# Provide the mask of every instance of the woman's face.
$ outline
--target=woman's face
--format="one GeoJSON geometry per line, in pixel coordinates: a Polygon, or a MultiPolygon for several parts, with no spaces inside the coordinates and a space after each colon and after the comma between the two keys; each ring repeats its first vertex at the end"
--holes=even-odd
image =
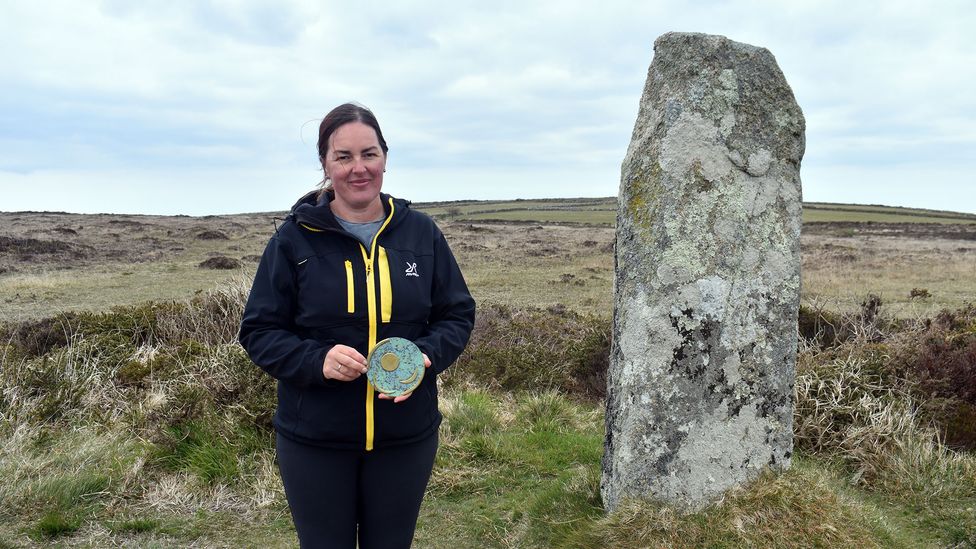
{"type": "Polygon", "coordinates": [[[380,146],[375,130],[362,122],[351,122],[338,127],[330,137],[326,156],[322,160],[324,171],[331,180],[335,195],[334,205],[338,214],[357,212],[371,209],[378,205],[382,213],[382,205],[378,199],[382,186],[386,157],[380,146]]]}

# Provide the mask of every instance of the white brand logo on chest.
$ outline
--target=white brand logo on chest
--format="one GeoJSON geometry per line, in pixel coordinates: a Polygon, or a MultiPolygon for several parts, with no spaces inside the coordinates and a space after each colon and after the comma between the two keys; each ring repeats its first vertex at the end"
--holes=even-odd
{"type": "Polygon", "coordinates": [[[417,263],[406,262],[407,268],[405,272],[405,276],[410,276],[419,277],[417,270],[417,263]]]}

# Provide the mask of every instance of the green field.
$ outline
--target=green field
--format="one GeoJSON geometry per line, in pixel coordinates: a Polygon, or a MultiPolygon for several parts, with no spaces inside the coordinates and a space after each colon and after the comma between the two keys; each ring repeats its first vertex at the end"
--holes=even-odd
{"type": "Polygon", "coordinates": [[[976,214],[971,214],[949,211],[875,205],[865,205],[809,202],[804,204],[804,208],[814,210],[845,211],[867,213],[879,213],[898,216],[904,219],[911,216],[916,216],[928,218],[946,220],[940,222],[951,222],[955,220],[963,222],[971,222],[976,221],[976,214]]]}
{"type": "MultiPolygon", "coordinates": [[[[616,222],[616,197],[605,198],[551,199],[508,201],[469,201],[446,203],[418,203],[413,206],[439,218],[460,221],[539,222],[546,223],[573,223],[612,226],[616,222]]],[[[803,222],[808,223],[851,222],[900,223],[925,223],[976,224],[976,214],[871,205],[867,206],[823,203],[804,203],[803,222]]]]}
{"type": "Polygon", "coordinates": [[[976,224],[976,215],[915,209],[899,208],[880,206],[862,206],[810,203],[804,205],[803,216],[804,223],[817,222],[858,222],[895,223],[921,223],[976,224]]]}

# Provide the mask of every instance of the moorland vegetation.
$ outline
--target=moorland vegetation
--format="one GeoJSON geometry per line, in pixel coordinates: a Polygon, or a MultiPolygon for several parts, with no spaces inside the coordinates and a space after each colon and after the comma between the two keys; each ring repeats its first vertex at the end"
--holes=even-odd
{"type": "MultiPolygon", "coordinates": [[[[605,373],[610,343],[611,228],[531,223],[512,225],[446,219],[445,228],[480,305],[472,342],[456,365],[443,376],[441,446],[418,528],[417,547],[976,547],[976,330],[976,280],[972,280],[976,226],[968,228],[970,239],[927,235],[907,226],[897,235],[870,234],[877,226],[804,229],[804,296],[798,326],[799,355],[795,395],[795,458],[788,472],[763,476],[701,511],[689,514],[655,503],[631,502],[612,515],[603,514],[599,493],[605,373]],[[894,282],[875,280],[891,261],[909,272],[894,282]],[[941,258],[948,275],[920,268],[924,258],[941,258]]],[[[201,239],[202,225],[186,230],[186,250],[168,252],[142,266],[127,256],[125,269],[152,271],[150,266],[212,274],[211,288],[195,293],[190,280],[181,299],[158,296],[97,308],[4,317],[0,331],[0,546],[293,546],[294,537],[275,464],[270,418],[274,408],[274,383],[248,360],[235,337],[249,281],[247,270],[210,271],[197,266],[214,252],[239,260],[255,251],[243,241],[253,233],[224,224],[224,238],[201,239]]],[[[85,253],[74,270],[75,278],[113,269],[99,260],[85,268],[85,253]]],[[[12,263],[20,271],[0,275],[0,279],[28,275],[43,281],[51,272],[12,263]]],[[[47,254],[70,254],[70,249],[53,245],[47,254]]],[[[155,221],[141,220],[148,233],[155,221]]]]}

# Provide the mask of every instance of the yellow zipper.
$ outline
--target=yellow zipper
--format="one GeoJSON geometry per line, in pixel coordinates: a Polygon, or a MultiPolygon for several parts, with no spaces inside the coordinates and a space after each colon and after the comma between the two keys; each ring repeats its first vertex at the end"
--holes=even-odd
{"type": "MultiPolygon", "coordinates": [[[[360,248],[365,266],[366,275],[368,324],[369,329],[368,344],[368,351],[376,345],[377,331],[377,318],[376,288],[373,274],[373,270],[376,256],[375,252],[379,235],[388,225],[394,214],[394,207],[392,197],[389,201],[390,207],[390,212],[385,221],[381,226],[372,240],[369,253],[361,243],[360,248]]],[[[366,400],[366,451],[372,451],[374,438],[374,407],[373,403],[375,391],[373,386],[367,379],[366,400]]]]}
{"type": "MultiPolygon", "coordinates": [[[[361,243],[360,248],[365,266],[366,276],[368,314],[369,329],[368,348],[370,350],[376,345],[377,331],[376,290],[373,273],[378,237],[392,219],[394,212],[393,198],[389,198],[390,212],[372,240],[369,253],[361,243]]],[[[392,294],[389,273],[389,267],[385,251],[381,247],[380,252],[381,257],[380,274],[382,318],[384,322],[389,322],[392,306],[392,294]]],[[[366,451],[371,451],[373,447],[374,435],[374,410],[373,401],[375,397],[375,390],[367,378],[366,401],[366,451]]],[[[347,278],[347,311],[353,314],[355,306],[354,285],[351,261],[345,260],[345,267],[347,278]]],[[[323,230],[301,223],[302,227],[315,232],[323,232],[323,230]]]]}

